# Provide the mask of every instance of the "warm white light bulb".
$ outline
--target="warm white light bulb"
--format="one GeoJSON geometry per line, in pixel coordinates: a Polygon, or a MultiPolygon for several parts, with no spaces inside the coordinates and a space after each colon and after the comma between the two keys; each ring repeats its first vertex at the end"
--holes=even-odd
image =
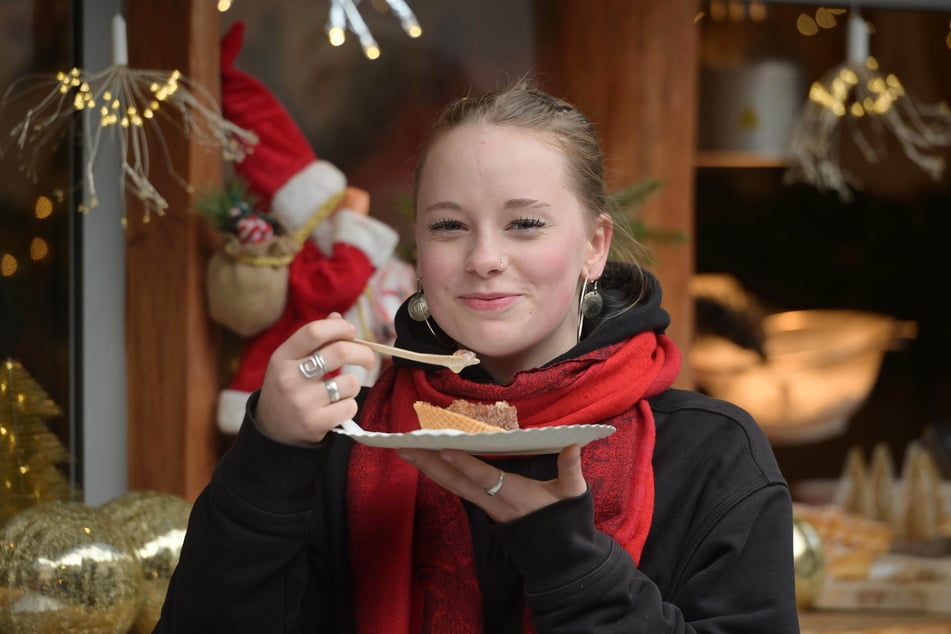
{"type": "Polygon", "coordinates": [[[329,43],[333,46],[337,47],[345,43],[346,38],[345,31],[341,28],[332,27],[327,32],[329,43]]]}

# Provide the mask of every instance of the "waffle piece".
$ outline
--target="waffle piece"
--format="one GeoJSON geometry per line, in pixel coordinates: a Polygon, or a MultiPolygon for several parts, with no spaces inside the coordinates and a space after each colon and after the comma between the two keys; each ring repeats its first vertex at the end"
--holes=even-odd
{"type": "MultiPolygon", "coordinates": [[[[454,429],[468,433],[492,433],[504,431],[501,426],[491,424],[474,418],[471,414],[476,413],[476,409],[468,409],[471,415],[466,415],[457,411],[432,405],[422,401],[418,401],[413,404],[422,429],[454,429]]],[[[495,421],[503,417],[499,412],[489,412],[495,414],[495,421]]],[[[495,408],[501,410],[497,405],[481,406],[495,408]]],[[[510,408],[512,412],[511,417],[515,416],[515,408],[510,408]]],[[[456,405],[456,409],[465,409],[464,407],[456,405]]]]}
{"type": "Polygon", "coordinates": [[[446,409],[452,412],[475,419],[489,425],[507,430],[519,429],[516,408],[503,401],[498,401],[493,404],[486,404],[471,402],[463,400],[454,400],[446,409]]]}

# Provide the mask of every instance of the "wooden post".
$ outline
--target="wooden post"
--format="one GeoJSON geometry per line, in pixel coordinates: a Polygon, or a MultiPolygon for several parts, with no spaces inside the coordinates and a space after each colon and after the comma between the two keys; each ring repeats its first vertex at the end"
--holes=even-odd
{"type": "MultiPolygon", "coordinates": [[[[688,283],[695,270],[694,241],[694,206],[696,111],[699,33],[695,18],[700,9],[699,0],[644,0],[617,2],[606,0],[537,0],[535,6],[539,26],[537,64],[541,82],[549,92],[573,102],[595,122],[604,148],[609,192],[647,179],[660,179],[662,187],[638,213],[648,226],[682,232],[688,242],[674,245],[648,244],[656,261],[649,267],[660,279],[664,292],[664,305],[673,320],[668,332],[686,355],[694,328],[693,305],[688,292],[688,283]]],[[[679,385],[689,388],[694,383],[685,362],[679,385]]]]}
{"type": "MultiPolygon", "coordinates": [[[[127,262],[128,477],[130,490],[160,490],[193,499],[209,479],[218,455],[219,436],[214,421],[218,383],[219,329],[207,318],[205,305],[205,270],[212,233],[206,221],[192,213],[193,197],[167,169],[161,146],[153,133],[150,140],[152,170],[149,178],[170,204],[165,214],[143,223],[142,201],[128,197],[127,262]]],[[[125,3],[130,68],[178,70],[217,96],[220,92],[219,49],[219,18],[214,1],[205,0],[137,0],[125,3]]],[[[221,150],[197,144],[174,125],[162,122],[160,126],[174,170],[196,190],[221,183],[221,150]]]]}

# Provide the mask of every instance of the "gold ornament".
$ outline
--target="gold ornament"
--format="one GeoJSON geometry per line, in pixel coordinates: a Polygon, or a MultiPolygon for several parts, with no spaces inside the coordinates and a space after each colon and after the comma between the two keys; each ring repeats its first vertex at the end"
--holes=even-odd
{"type": "Polygon", "coordinates": [[[101,506],[100,510],[112,519],[126,534],[131,540],[143,572],[142,589],[142,603],[130,633],[147,634],[153,630],[159,619],[171,576],[178,562],[192,505],[183,498],[155,491],[136,491],[116,498],[101,506]]]}
{"type": "Polygon", "coordinates": [[[795,579],[795,592],[798,608],[808,608],[814,603],[822,587],[825,577],[825,558],[820,535],[810,523],[803,519],[794,516],[793,525],[793,548],[795,579]]]}
{"type": "Polygon", "coordinates": [[[129,538],[105,515],[81,503],[56,501],[28,508],[15,516],[0,529],[0,631],[12,634],[62,634],[80,632],[88,634],[125,634],[132,624],[140,603],[141,570],[129,538]]]}

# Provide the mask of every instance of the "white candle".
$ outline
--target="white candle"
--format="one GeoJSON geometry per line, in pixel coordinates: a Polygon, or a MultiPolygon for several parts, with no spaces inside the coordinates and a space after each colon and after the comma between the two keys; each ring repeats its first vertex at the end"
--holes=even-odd
{"type": "Polygon", "coordinates": [[[126,29],[126,25],[122,15],[117,14],[113,17],[112,24],[113,64],[117,66],[128,66],[128,55],[126,29]]]}
{"type": "Polygon", "coordinates": [[[848,21],[847,44],[847,61],[852,64],[864,66],[869,56],[869,29],[867,23],[858,13],[853,10],[850,14],[848,21]]]}

